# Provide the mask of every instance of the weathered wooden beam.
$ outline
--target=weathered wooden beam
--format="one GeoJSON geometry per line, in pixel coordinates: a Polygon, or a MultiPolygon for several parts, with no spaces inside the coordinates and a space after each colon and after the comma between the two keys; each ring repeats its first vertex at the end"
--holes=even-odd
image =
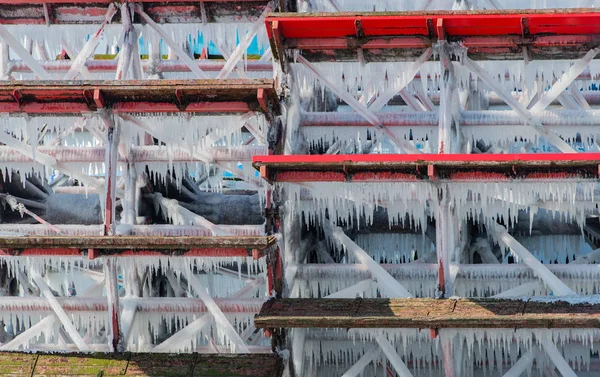
{"type": "Polygon", "coordinates": [[[572,179],[584,180],[598,177],[598,165],[600,165],[600,153],[590,153],[567,154],[560,153],[547,153],[543,154],[377,154],[329,155],[273,155],[253,157],[253,166],[262,172],[266,180],[282,182],[379,182],[383,181],[394,182],[434,179],[457,181],[509,181],[515,179],[557,180],[572,179]]]}
{"type": "Polygon", "coordinates": [[[600,324],[600,304],[584,303],[571,304],[565,301],[553,300],[551,302],[512,300],[478,299],[358,299],[272,299],[265,303],[260,312],[255,318],[255,326],[263,328],[441,328],[597,328],[600,324]]]}
{"type": "Polygon", "coordinates": [[[64,248],[79,249],[120,250],[169,250],[215,248],[239,248],[263,250],[276,244],[276,237],[272,236],[210,236],[158,237],[130,236],[80,236],[76,237],[64,236],[29,236],[25,237],[0,237],[0,250],[8,249],[17,250],[34,248],[39,249],[60,249],[64,248]]]}
{"type": "MultiPolygon", "coordinates": [[[[139,3],[150,17],[158,23],[181,23],[186,24],[195,23],[254,22],[269,4],[269,0],[206,0],[202,1],[192,0],[129,0],[129,3],[139,3]],[[205,15],[204,19],[201,14],[205,15]]],[[[0,24],[53,24],[97,24],[103,21],[103,16],[112,0],[0,0],[0,24]],[[52,8],[46,14],[46,7],[52,8]]],[[[113,22],[122,23],[122,17],[119,13],[113,22]]]]}
{"type": "Polygon", "coordinates": [[[41,114],[57,114],[76,113],[98,110],[97,104],[89,102],[85,95],[85,91],[95,91],[101,95],[105,107],[112,108],[114,112],[177,112],[181,111],[194,112],[227,113],[245,113],[252,110],[262,111],[256,92],[261,89],[266,93],[266,100],[271,102],[275,112],[279,112],[279,106],[273,86],[274,82],[268,79],[224,80],[207,79],[205,80],[156,80],[152,81],[136,80],[121,80],[53,81],[23,81],[0,86],[0,112],[21,112],[41,114]],[[16,102],[13,95],[15,91],[21,94],[20,101],[16,102]]]}
{"type": "Polygon", "coordinates": [[[37,376],[41,377],[58,375],[65,376],[113,376],[118,375],[144,377],[157,376],[203,376],[276,377],[281,376],[283,369],[282,359],[277,354],[212,354],[208,355],[190,354],[145,354],[141,353],[109,354],[100,353],[82,354],[73,353],[67,354],[57,354],[5,352],[0,352],[0,376],[37,376]]]}

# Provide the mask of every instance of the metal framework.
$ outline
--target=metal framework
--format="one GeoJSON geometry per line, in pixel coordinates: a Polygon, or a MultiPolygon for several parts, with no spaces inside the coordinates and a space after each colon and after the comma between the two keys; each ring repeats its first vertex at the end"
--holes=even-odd
{"type": "MultiPolygon", "coordinates": [[[[248,355],[290,349],[288,371],[295,376],[421,375],[452,377],[471,376],[484,366],[494,375],[518,376],[535,366],[535,375],[586,376],[585,368],[594,363],[598,309],[592,295],[599,291],[600,233],[596,195],[600,169],[596,56],[600,50],[600,13],[593,9],[501,10],[496,0],[486,0],[494,10],[429,11],[436,2],[423,1],[418,12],[341,13],[345,5],[333,0],[263,1],[0,1],[0,191],[0,325],[0,350],[113,352],[126,372],[163,373],[131,360],[147,360],[147,353],[193,353],[173,359],[186,375],[214,373],[199,366],[212,362],[220,372],[227,357],[206,358],[195,353],[236,353],[242,369],[229,365],[227,374],[247,374],[249,367],[276,375],[282,373],[278,356],[248,355]],[[312,5],[339,13],[302,13],[312,5]],[[209,59],[208,40],[219,53],[219,60],[209,59]]],[[[37,369],[53,357],[22,355],[37,369]]],[[[454,8],[475,7],[476,1],[455,0],[454,8]]]]}
{"type": "MultiPolygon", "coordinates": [[[[471,375],[477,366],[495,363],[487,356],[478,356],[468,344],[478,344],[486,355],[509,353],[512,346],[522,354],[497,375],[517,376],[538,362],[539,375],[584,375],[557,340],[564,325],[595,333],[596,310],[581,297],[556,304],[556,299],[501,301],[511,297],[591,295],[596,292],[592,284],[598,246],[592,240],[595,233],[595,195],[598,172],[594,93],[598,47],[597,11],[584,9],[343,13],[344,5],[334,1],[307,1],[317,8],[323,6],[338,13],[269,14],[265,21],[273,53],[302,100],[289,106],[284,154],[253,157],[253,164],[264,179],[280,188],[286,215],[283,228],[287,297],[267,302],[255,322],[277,335],[280,327],[292,329],[289,341],[295,375],[419,375],[418,365],[428,365],[431,374],[448,377],[471,375]],[[567,245],[565,254],[557,243],[578,240],[583,229],[591,246],[567,245]],[[540,348],[526,346],[523,339],[534,339],[548,345],[540,348]],[[562,67],[548,69],[558,59],[572,59],[562,67]],[[491,346],[498,338],[511,346],[491,346]],[[473,299],[443,300],[456,295],[473,299]],[[588,322],[568,321],[576,317],[588,322]]],[[[410,7],[426,9],[431,2],[410,7]]],[[[492,1],[490,7],[498,9],[502,6],[492,1]]]]}
{"type": "MultiPolygon", "coordinates": [[[[0,1],[0,59],[2,127],[0,161],[0,235],[4,298],[0,303],[2,350],[69,351],[195,353],[175,361],[178,367],[147,365],[143,354],[123,358],[127,372],[149,375],[163,371],[207,374],[225,368],[243,376],[257,361],[265,375],[280,375],[281,360],[276,356],[248,355],[271,352],[268,340],[252,325],[253,318],[266,298],[280,289],[281,272],[278,240],[273,227],[234,213],[222,221],[219,209],[234,195],[241,208],[260,212],[268,191],[250,169],[252,155],[269,153],[267,130],[281,113],[269,50],[248,60],[248,47],[264,34],[264,16],[277,5],[267,1],[56,1],[0,1]],[[196,352],[249,354],[210,359],[206,368],[196,352]],[[219,52],[218,60],[210,60],[208,46],[212,39],[219,52]]],[[[34,365],[45,364],[42,354],[34,365]]],[[[113,373],[99,368],[95,373],[113,373]]]]}

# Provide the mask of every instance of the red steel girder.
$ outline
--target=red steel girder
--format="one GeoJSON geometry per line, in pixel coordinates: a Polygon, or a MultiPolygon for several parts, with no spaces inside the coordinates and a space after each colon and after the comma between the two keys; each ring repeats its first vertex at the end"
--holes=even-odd
{"type": "Polygon", "coordinates": [[[523,48],[527,47],[528,56],[532,59],[554,59],[577,58],[600,43],[600,12],[596,9],[576,9],[476,11],[394,12],[376,13],[295,14],[291,13],[272,14],[265,20],[273,51],[277,54],[286,49],[300,49],[305,57],[312,61],[357,60],[357,49],[361,47],[366,61],[413,60],[439,39],[462,42],[472,59],[490,59],[523,58],[523,48]],[[356,24],[361,26],[358,37],[356,24]],[[443,28],[435,27],[443,24],[443,28]]]}
{"type": "MultiPolygon", "coordinates": [[[[192,23],[215,22],[252,22],[258,20],[261,14],[265,9],[269,0],[159,0],[129,0],[129,3],[140,3],[148,15],[158,23],[192,23]]],[[[104,20],[109,4],[116,2],[115,0],[0,0],[0,24],[44,24],[48,21],[53,24],[99,24],[104,20]]],[[[120,13],[114,16],[113,22],[120,22],[120,13]]]]}
{"type": "Polygon", "coordinates": [[[285,182],[367,182],[433,180],[440,179],[456,181],[506,181],[517,178],[535,180],[594,179],[599,178],[600,153],[580,153],[574,154],[548,153],[546,154],[380,154],[358,155],[279,155],[257,156],[253,157],[253,166],[260,170],[262,177],[270,181],[285,182]]]}
{"type": "Polygon", "coordinates": [[[262,111],[261,103],[268,100],[273,111],[279,111],[279,103],[275,94],[273,80],[262,79],[226,80],[207,80],[158,80],[128,81],[109,80],[79,81],[25,81],[0,85],[0,112],[22,112],[34,114],[69,114],[93,111],[101,107],[111,108],[116,112],[178,112],[235,113],[251,111],[262,111]],[[19,93],[18,102],[13,93],[19,93]],[[89,101],[91,93],[93,100],[89,101]]]}
{"type": "Polygon", "coordinates": [[[173,256],[204,257],[249,257],[260,258],[276,244],[276,238],[272,236],[245,236],[241,237],[227,236],[210,237],[198,236],[174,237],[115,236],[80,236],[76,237],[62,236],[29,236],[27,237],[0,237],[0,255],[15,256],[51,256],[75,257],[87,254],[90,259],[106,255],[121,257],[152,256],[168,255],[173,256]]]}

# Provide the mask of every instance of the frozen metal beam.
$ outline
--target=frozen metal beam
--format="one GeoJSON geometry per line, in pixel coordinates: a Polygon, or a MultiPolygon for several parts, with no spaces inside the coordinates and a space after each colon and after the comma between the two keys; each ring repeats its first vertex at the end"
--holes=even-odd
{"type": "Polygon", "coordinates": [[[376,336],[376,341],[379,345],[382,351],[386,356],[388,360],[392,365],[398,374],[399,377],[414,377],[404,362],[401,358],[397,353],[395,349],[386,337],[381,334],[376,336]]]}
{"type": "Polygon", "coordinates": [[[196,334],[206,327],[209,326],[213,319],[212,315],[208,313],[202,315],[174,334],[159,344],[152,348],[152,352],[176,353],[181,351],[190,346],[191,342],[190,341],[196,334]]]}
{"type": "Polygon", "coordinates": [[[545,335],[542,341],[540,342],[542,347],[552,362],[560,372],[563,377],[577,377],[577,374],[576,374],[557,348],[552,340],[551,336],[545,335]]]}
{"type": "Polygon", "coordinates": [[[364,353],[357,362],[350,367],[341,377],[358,377],[369,364],[379,357],[381,351],[379,347],[374,347],[364,353]]]}
{"type": "Polygon", "coordinates": [[[31,270],[31,276],[43,295],[46,299],[48,304],[52,309],[69,335],[80,351],[84,352],[89,351],[89,348],[79,333],[54,295],[39,273],[31,270]]]}
{"type": "Polygon", "coordinates": [[[347,236],[345,234],[341,228],[336,226],[327,224],[325,227],[325,231],[342,244],[344,248],[363,264],[366,265],[373,275],[377,280],[379,288],[386,297],[413,297],[404,287],[384,269],[376,262],[363,250],[347,236]]]}
{"type": "Polygon", "coordinates": [[[363,292],[372,290],[375,283],[372,279],[367,279],[359,282],[351,286],[346,288],[330,294],[323,298],[346,298],[359,297],[363,292]]]}
{"type": "MultiPolygon", "coordinates": [[[[114,120],[111,116],[105,114],[103,118],[106,130],[106,137],[105,146],[106,150],[105,157],[105,182],[104,215],[104,235],[114,235],[116,224],[115,226],[116,211],[115,206],[117,194],[116,193],[117,189],[116,182],[118,166],[117,167],[118,148],[120,137],[120,124],[114,120]]],[[[119,197],[123,197],[122,193],[119,197]]]]}
{"type": "Polygon", "coordinates": [[[532,365],[536,355],[536,351],[530,350],[525,352],[521,357],[508,371],[504,373],[503,377],[520,377],[525,371],[529,369],[531,365],[532,365]]]}
{"type": "Polygon", "coordinates": [[[128,349],[128,344],[132,334],[132,329],[136,319],[137,315],[137,308],[134,303],[128,302],[123,305],[122,311],[119,317],[121,323],[122,339],[124,347],[128,349]]]}
{"type": "MultiPolygon", "coordinates": [[[[90,59],[85,61],[83,65],[88,72],[95,73],[114,72],[117,70],[118,60],[103,60],[99,59],[95,60],[90,59]]],[[[189,66],[182,61],[178,60],[162,60],[157,62],[154,68],[158,71],[164,73],[177,73],[190,72],[189,66]]],[[[48,72],[65,72],[69,70],[73,64],[73,60],[48,61],[38,60],[39,65],[48,72]]],[[[261,72],[268,73],[272,72],[273,66],[271,62],[258,60],[250,60],[244,63],[245,72],[261,72]]],[[[218,72],[222,70],[225,64],[224,60],[214,60],[194,60],[195,64],[202,70],[206,72],[218,72]]],[[[32,71],[23,60],[11,60],[10,72],[17,73],[28,73],[32,71]]],[[[151,71],[151,62],[144,60],[141,63],[143,71],[147,72],[151,71]]],[[[75,50],[65,50],[69,56],[76,56],[75,50]]]]}
{"type": "Polygon", "coordinates": [[[227,60],[224,66],[217,76],[217,79],[225,79],[229,76],[240,60],[243,56],[246,51],[248,46],[256,35],[260,29],[264,28],[264,20],[266,16],[271,10],[271,6],[267,5],[260,17],[252,26],[248,31],[246,35],[241,38],[239,43],[231,55],[227,60]]]}
{"type": "Polygon", "coordinates": [[[24,143],[5,133],[0,133],[0,142],[4,143],[7,146],[14,149],[23,155],[43,165],[55,168],[88,186],[92,187],[101,188],[104,184],[103,180],[93,178],[85,174],[80,173],[57,161],[52,157],[39,152],[33,153],[32,147],[24,143]]]}
{"type": "Polygon", "coordinates": [[[410,67],[408,71],[403,73],[402,80],[393,82],[391,88],[387,89],[384,93],[381,93],[377,98],[368,108],[370,110],[374,112],[380,110],[397,94],[406,88],[410,84],[425,62],[429,60],[433,53],[433,49],[428,47],[410,67]]]}
{"type": "Polygon", "coordinates": [[[54,314],[50,314],[36,324],[32,326],[18,335],[13,339],[6,343],[0,346],[0,351],[7,351],[18,350],[20,346],[23,346],[23,350],[29,349],[28,344],[31,339],[37,337],[42,332],[47,330],[53,326],[57,319],[57,318],[54,314]]]}
{"type": "Polygon", "coordinates": [[[421,153],[420,151],[407,141],[396,137],[396,136],[384,127],[381,121],[375,113],[370,109],[366,107],[355,99],[352,95],[342,88],[340,88],[306,59],[299,54],[296,59],[307,68],[314,76],[320,80],[340,98],[355,110],[359,114],[365,118],[372,125],[381,129],[392,142],[399,148],[403,150],[407,153],[421,153]]]}
{"type": "MultiPolygon", "coordinates": [[[[359,281],[368,279],[373,276],[366,266],[359,264],[301,264],[296,267],[296,279],[305,281],[342,279],[359,281]]],[[[521,279],[538,279],[527,265],[521,264],[460,264],[458,268],[457,279],[466,279],[470,276],[482,274],[491,279],[505,280],[514,277],[521,279]]],[[[413,280],[420,275],[425,280],[434,280],[437,276],[437,264],[413,263],[403,264],[381,264],[379,265],[398,280],[413,280]]],[[[569,264],[549,264],[545,266],[552,272],[563,279],[579,279],[581,275],[590,276],[590,279],[600,279],[600,272],[595,265],[585,265],[577,264],[580,259],[586,263],[584,256],[569,264]]]]}
{"type": "Polygon", "coordinates": [[[41,80],[49,80],[53,78],[40,64],[10,33],[4,26],[0,25],[0,37],[29,67],[41,80]]]}
{"type": "Polygon", "coordinates": [[[69,70],[64,77],[64,80],[73,80],[80,72],[84,67],[85,62],[94,52],[98,44],[99,44],[104,27],[110,22],[117,11],[115,6],[112,2],[109,6],[103,21],[98,31],[88,39],[85,45],[76,57],[72,57],[73,62],[69,70]]]}
{"type": "Polygon", "coordinates": [[[125,2],[121,4],[122,34],[121,38],[122,42],[121,49],[119,55],[115,79],[118,80],[125,78],[132,62],[133,43],[138,43],[137,35],[132,25],[132,21],[129,9],[129,2],[125,2]]]}
{"type": "Polygon", "coordinates": [[[534,290],[538,290],[544,286],[538,281],[522,284],[514,288],[509,289],[490,297],[494,298],[503,298],[516,297],[529,296],[534,290]]]}
{"type": "Polygon", "coordinates": [[[558,278],[543,264],[515,239],[508,233],[505,227],[499,224],[495,224],[495,228],[491,229],[488,228],[494,235],[496,239],[509,248],[518,256],[521,261],[532,269],[537,276],[541,279],[552,289],[555,296],[576,295],[576,293],[572,290],[558,278]]]}
{"type": "Polygon", "coordinates": [[[588,51],[584,57],[578,60],[572,65],[569,68],[559,79],[540,99],[531,109],[531,112],[535,113],[543,110],[549,106],[586,68],[595,56],[600,52],[600,48],[595,48],[588,51]]]}
{"type": "MultiPolygon", "coordinates": [[[[200,299],[190,298],[181,298],[159,297],[149,298],[127,297],[121,297],[119,303],[122,309],[128,306],[135,307],[138,313],[162,315],[160,313],[207,313],[207,307],[200,299]]],[[[0,302],[0,311],[14,313],[52,312],[52,308],[46,298],[36,297],[1,297],[0,302]]],[[[94,312],[104,315],[108,310],[108,303],[105,297],[78,297],[54,297],[58,304],[67,312],[94,312]]],[[[217,298],[213,300],[223,313],[246,313],[250,315],[259,312],[265,300],[261,298],[238,298],[234,299],[226,298],[217,298]]]]}
{"type": "Polygon", "coordinates": [[[106,285],[106,294],[107,300],[110,335],[110,342],[113,352],[122,352],[126,344],[123,340],[122,330],[120,316],[119,291],[117,277],[117,262],[115,258],[109,257],[104,260],[104,270],[106,285]]]}
{"type": "Polygon", "coordinates": [[[174,50],[178,57],[186,63],[190,69],[198,78],[207,79],[209,78],[207,74],[201,70],[192,58],[165,32],[162,29],[149,15],[144,12],[143,7],[139,4],[131,4],[135,10],[140,16],[152,29],[156,31],[169,47],[174,50]]]}
{"type": "Polygon", "coordinates": [[[305,347],[306,329],[294,329],[292,335],[292,361],[294,369],[294,376],[301,377],[305,376],[304,375],[305,347]]]}
{"type": "Polygon", "coordinates": [[[190,272],[187,276],[189,283],[199,297],[205,304],[207,309],[214,318],[221,331],[226,335],[229,340],[235,347],[235,353],[248,353],[249,351],[245,343],[232,325],[215,302],[213,298],[209,295],[200,281],[197,276],[190,272]]]}
{"type": "Polygon", "coordinates": [[[530,125],[550,142],[560,150],[565,153],[578,153],[574,149],[551,130],[547,129],[537,117],[521,103],[514,99],[514,97],[503,88],[495,81],[477,64],[465,55],[461,61],[466,68],[473,73],[498,95],[514,110],[523,118],[525,124],[530,125]]]}
{"type": "Polygon", "coordinates": [[[159,193],[151,194],[154,201],[164,209],[168,217],[178,224],[175,225],[182,225],[183,222],[186,225],[198,225],[210,230],[214,236],[232,236],[234,235],[218,225],[212,223],[203,217],[195,213],[194,213],[180,205],[176,199],[171,199],[165,198],[159,193]]]}
{"type": "MultiPolygon", "coordinates": [[[[552,109],[543,111],[535,114],[545,127],[556,126],[578,127],[583,126],[600,126],[600,110],[594,109],[584,112],[577,110],[552,109]]],[[[306,112],[301,115],[300,127],[368,127],[373,126],[359,114],[350,112],[306,112]]],[[[523,117],[514,110],[487,110],[483,111],[461,111],[461,127],[480,126],[518,126],[523,127],[523,117]]],[[[375,113],[385,127],[437,127],[439,120],[438,113],[430,111],[428,112],[379,112],[375,113]]],[[[515,127],[513,132],[519,132],[519,128],[515,127]]]]}

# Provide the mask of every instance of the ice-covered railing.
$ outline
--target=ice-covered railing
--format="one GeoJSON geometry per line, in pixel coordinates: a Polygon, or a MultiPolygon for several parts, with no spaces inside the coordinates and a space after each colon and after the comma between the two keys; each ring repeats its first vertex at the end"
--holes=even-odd
{"type": "MultiPolygon", "coordinates": [[[[365,123],[364,119],[356,113],[347,112],[341,105],[336,112],[303,113],[300,123],[300,129],[303,136],[312,148],[327,148],[340,141],[344,147],[340,148],[345,153],[360,153],[362,145],[366,145],[373,139],[381,143],[381,148],[377,149],[377,153],[393,153],[397,150],[389,143],[387,133],[393,135],[398,139],[407,140],[425,153],[437,153],[438,125],[438,115],[433,112],[407,112],[403,106],[389,106],[386,111],[376,113],[386,127],[385,133],[365,123]],[[348,125],[340,126],[344,122],[348,125]]],[[[500,110],[470,111],[462,112],[461,132],[467,153],[480,153],[477,142],[481,140],[487,145],[495,146],[485,153],[522,153],[550,151],[554,150],[550,143],[533,128],[525,126],[519,117],[512,110],[500,110]]],[[[569,144],[581,151],[598,151],[597,141],[600,135],[600,127],[594,119],[599,110],[584,111],[556,109],[543,112],[538,115],[541,120],[569,144]]]]}
{"type": "Polygon", "coordinates": [[[537,9],[560,8],[587,8],[600,6],[595,0],[577,0],[573,1],[553,0],[529,0],[525,1],[515,0],[505,0],[501,1],[491,0],[377,0],[356,1],[358,0],[345,1],[314,0],[297,0],[299,12],[332,12],[355,11],[404,11],[427,10],[474,10],[497,9],[537,9]]]}

